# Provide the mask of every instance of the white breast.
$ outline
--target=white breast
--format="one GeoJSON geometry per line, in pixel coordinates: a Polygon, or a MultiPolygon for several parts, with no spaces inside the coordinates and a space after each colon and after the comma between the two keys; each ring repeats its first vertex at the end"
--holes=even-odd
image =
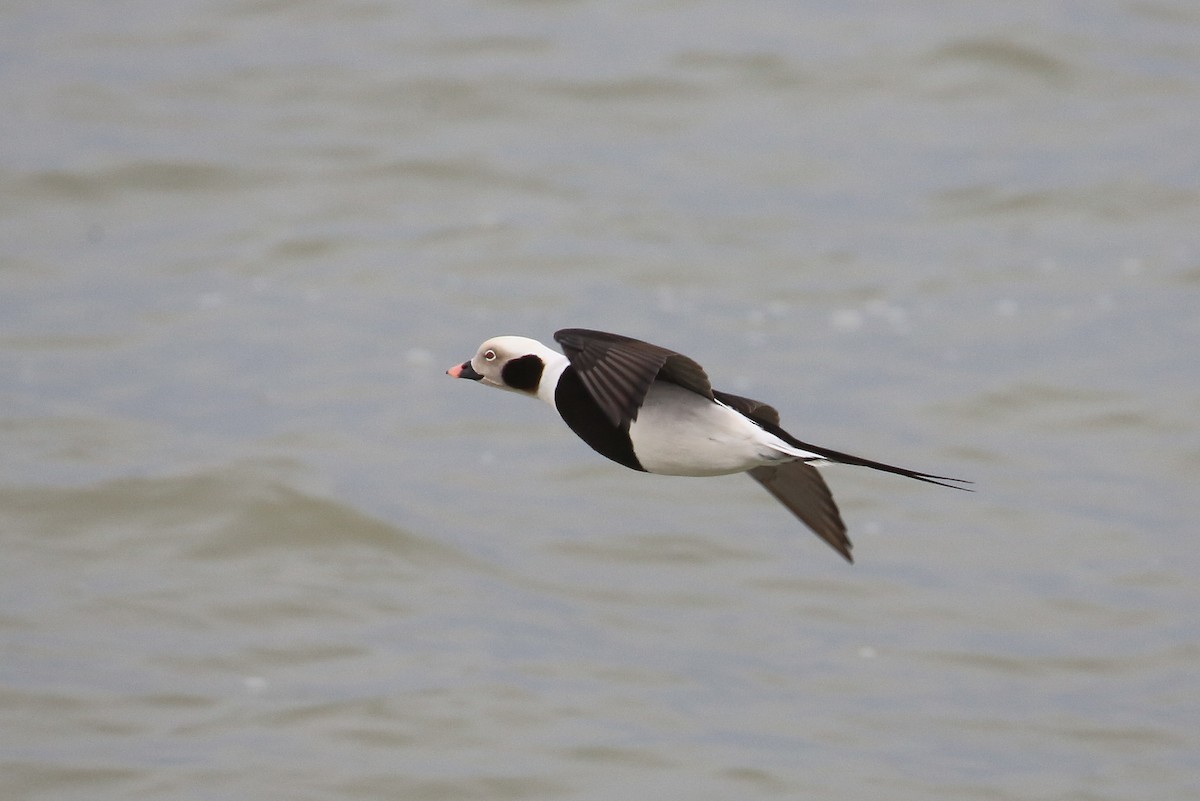
{"type": "Polygon", "coordinates": [[[817,455],[793,448],[734,410],[670,383],[656,381],[651,387],[635,421],[630,426],[629,433],[634,451],[641,465],[649,472],[669,475],[708,476],[743,472],[757,466],[791,460],[818,458],[817,455]]]}

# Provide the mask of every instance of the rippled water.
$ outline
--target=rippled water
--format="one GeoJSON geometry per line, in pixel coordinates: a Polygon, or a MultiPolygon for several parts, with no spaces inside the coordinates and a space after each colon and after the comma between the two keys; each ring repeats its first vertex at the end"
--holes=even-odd
{"type": "Polygon", "coordinates": [[[0,769],[8,798],[574,798],[1189,799],[1200,794],[1197,484],[1200,479],[1200,158],[1200,13],[1189,3],[802,5],[787,3],[195,3],[8,4],[0,12],[0,606],[0,769]],[[683,350],[706,366],[718,387],[772,402],[798,437],[978,483],[973,496],[844,467],[828,468],[860,561],[848,567],[744,477],[694,480],[635,475],[595,457],[540,405],[449,379],[441,372],[495,333],[547,337],[564,325],[613,329],[683,350]]]}

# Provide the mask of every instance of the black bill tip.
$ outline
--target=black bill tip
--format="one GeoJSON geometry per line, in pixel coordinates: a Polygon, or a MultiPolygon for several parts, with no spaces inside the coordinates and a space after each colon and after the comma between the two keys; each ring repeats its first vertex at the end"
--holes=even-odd
{"type": "Polygon", "coordinates": [[[479,380],[484,377],[474,370],[469,360],[461,364],[453,366],[445,372],[452,377],[474,380],[479,380]]]}

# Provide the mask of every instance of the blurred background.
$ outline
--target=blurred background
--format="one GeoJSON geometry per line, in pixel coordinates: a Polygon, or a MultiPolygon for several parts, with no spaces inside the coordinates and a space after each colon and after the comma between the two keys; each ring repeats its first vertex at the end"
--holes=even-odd
{"type": "Polygon", "coordinates": [[[1184,0],[1045,2],[335,2],[208,0],[17,3],[0,8],[0,768],[9,799],[627,799],[631,798],[1184,799],[1200,795],[1198,482],[1200,474],[1200,7],[1184,0]],[[637,475],[593,455],[545,406],[444,376],[493,334],[549,337],[568,325],[617,331],[683,351],[707,367],[716,387],[772,402],[793,434],[818,444],[978,483],[972,495],[842,466],[826,469],[857,548],[849,567],[744,476],[700,480],[637,475]]]}

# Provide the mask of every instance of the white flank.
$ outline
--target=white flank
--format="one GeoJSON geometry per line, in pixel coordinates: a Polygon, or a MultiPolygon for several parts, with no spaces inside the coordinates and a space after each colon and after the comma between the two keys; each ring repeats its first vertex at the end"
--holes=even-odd
{"type": "Polygon", "coordinates": [[[655,382],[650,388],[636,420],[631,424],[629,432],[635,454],[644,468],[651,473],[687,476],[711,476],[743,472],[758,466],[794,460],[821,460],[819,455],[795,448],[766,431],[743,415],[720,403],[714,403],[690,391],[669,383],[655,382]]]}

